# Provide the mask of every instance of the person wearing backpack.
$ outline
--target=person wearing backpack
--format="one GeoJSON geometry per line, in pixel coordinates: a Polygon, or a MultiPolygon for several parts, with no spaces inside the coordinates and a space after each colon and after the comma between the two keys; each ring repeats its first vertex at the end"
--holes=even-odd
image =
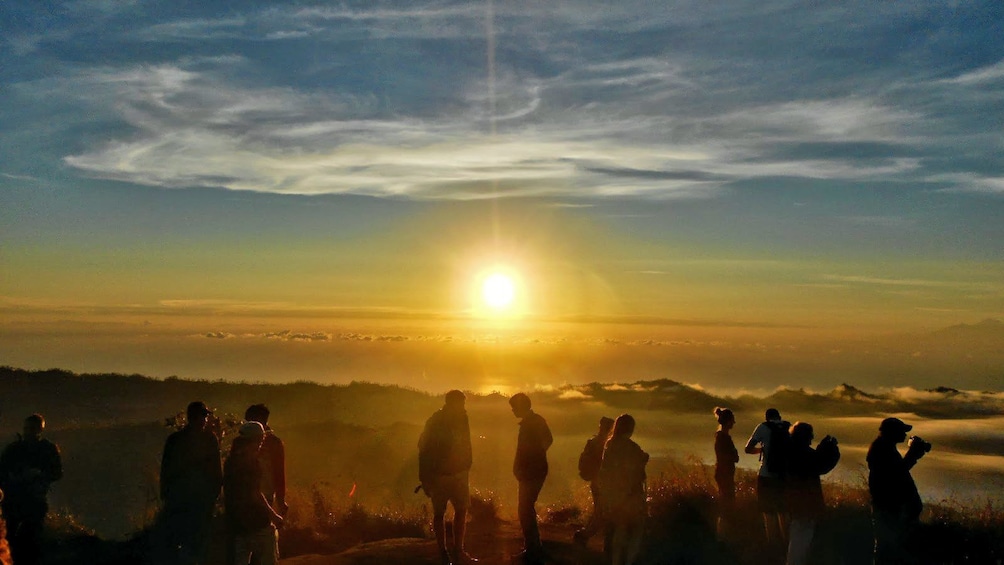
{"type": "Polygon", "coordinates": [[[783,551],[786,545],[787,519],[785,508],[784,480],[787,467],[787,457],[790,441],[789,429],[790,423],[781,419],[779,411],[775,408],[768,408],[765,413],[765,421],[757,425],[745,446],[745,453],[760,456],[760,464],[757,481],[757,492],[758,506],[763,516],[765,532],[768,545],[775,549],[783,551]]]}
{"type": "Polygon", "coordinates": [[[604,447],[614,423],[613,419],[605,416],[600,418],[598,431],[596,435],[588,439],[578,461],[578,469],[580,477],[589,483],[593,504],[593,510],[589,520],[585,526],[575,532],[573,538],[576,543],[586,545],[589,539],[604,527],[604,521],[602,513],[602,506],[599,500],[598,476],[602,460],[604,447]]]}
{"type": "Polygon", "coordinates": [[[444,406],[429,418],[419,439],[419,472],[420,486],[431,499],[433,507],[433,529],[441,557],[442,565],[470,564],[478,561],[466,553],[464,546],[467,514],[470,502],[469,485],[469,472],[472,466],[472,450],[469,421],[465,406],[465,394],[458,390],[452,390],[445,394],[444,406]],[[446,538],[445,515],[448,503],[452,503],[454,511],[453,530],[453,553],[451,557],[446,538]]]}
{"type": "Polygon", "coordinates": [[[605,447],[598,479],[605,518],[611,526],[612,532],[609,552],[611,565],[635,565],[641,550],[647,512],[646,466],[650,457],[637,443],[630,439],[635,429],[635,419],[626,413],[617,417],[605,447]]]}

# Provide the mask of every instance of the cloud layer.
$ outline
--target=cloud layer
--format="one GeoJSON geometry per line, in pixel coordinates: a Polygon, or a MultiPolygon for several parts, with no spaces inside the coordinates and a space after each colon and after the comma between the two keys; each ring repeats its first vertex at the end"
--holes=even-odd
{"type": "Polygon", "coordinates": [[[728,17],[699,3],[633,1],[613,6],[558,2],[540,6],[457,2],[386,2],[333,6],[248,5],[238,12],[210,4],[185,10],[143,10],[130,3],[77,2],[43,26],[43,14],[26,5],[24,18],[6,34],[9,100],[69,117],[52,128],[78,137],[60,156],[68,166],[86,176],[160,187],[211,187],[284,194],[355,194],[422,199],[471,199],[504,196],[563,199],[709,197],[741,182],[781,177],[834,182],[889,182],[955,192],[1004,193],[998,121],[1004,78],[1004,49],[991,21],[978,18],[995,4],[974,2],[949,13],[938,3],[830,8],[778,1],[730,7],[728,17]],[[41,74],[37,63],[44,62],[55,72],[41,74]]]}

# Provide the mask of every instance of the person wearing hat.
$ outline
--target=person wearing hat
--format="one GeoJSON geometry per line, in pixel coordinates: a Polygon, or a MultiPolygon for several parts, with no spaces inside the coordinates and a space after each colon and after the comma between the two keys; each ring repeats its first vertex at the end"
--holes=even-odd
{"type": "Polygon", "coordinates": [[[161,519],[164,546],[158,550],[164,553],[163,558],[173,563],[192,565],[206,563],[213,511],[222,486],[223,479],[219,440],[209,428],[210,410],[202,401],[194,401],[188,405],[186,412],[187,421],[185,426],[168,437],[162,454],[160,478],[160,494],[163,504],[161,519]]]}
{"type": "Polygon", "coordinates": [[[239,429],[239,435],[233,441],[230,453],[224,466],[224,491],[225,513],[232,550],[232,562],[226,565],[245,565],[252,561],[261,565],[275,565],[278,561],[278,540],[277,527],[282,524],[283,518],[271,505],[261,490],[262,476],[262,467],[259,460],[259,454],[265,438],[265,427],[257,421],[246,421],[239,429]]]}
{"type": "Polygon", "coordinates": [[[915,563],[916,559],[911,554],[909,544],[910,537],[919,520],[922,504],[916,485],[910,473],[911,469],[930,448],[930,444],[918,438],[911,438],[905,457],[900,455],[896,445],[905,441],[912,427],[898,418],[891,417],[883,420],[879,428],[879,435],[872,443],[867,454],[869,492],[871,496],[873,529],[875,544],[874,549],[875,565],[890,564],[915,563]]]}

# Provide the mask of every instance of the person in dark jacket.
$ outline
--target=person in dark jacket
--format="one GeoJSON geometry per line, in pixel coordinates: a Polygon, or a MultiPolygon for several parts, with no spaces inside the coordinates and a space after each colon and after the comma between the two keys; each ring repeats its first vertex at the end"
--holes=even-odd
{"type": "Polygon", "coordinates": [[[532,411],[530,398],[525,393],[517,393],[510,398],[509,403],[515,416],[521,420],[513,468],[513,472],[518,482],[518,515],[524,539],[523,561],[528,564],[543,563],[543,548],[541,543],[535,505],[548,473],[547,451],[553,442],[553,437],[545,419],[532,411]]]}
{"type": "Polygon", "coordinates": [[[901,456],[896,446],[905,441],[912,426],[897,418],[886,418],[880,424],[879,435],[871,444],[866,457],[869,470],[868,483],[872,507],[873,532],[875,541],[874,552],[875,565],[917,563],[915,557],[911,555],[909,540],[919,521],[919,516],[922,510],[922,502],[910,471],[917,462],[930,448],[930,444],[918,438],[911,439],[905,456],[901,456]]]}
{"type": "Polygon", "coordinates": [[[573,536],[574,541],[582,545],[586,545],[591,537],[602,529],[607,529],[603,516],[598,483],[599,470],[601,465],[604,447],[614,424],[614,419],[605,416],[600,418],[598,432],[587,441],[579,458],[578,466],[580,477],[588,481],[594,509],[586,526],[576,531],[573,536]]]}
{"type": "Polygon", "coordinates": [[[733,411],[728,408],[716,407],[714,413],[719,425],[715,435],[714,447],[716,456],[715,473],[714,477],[719,491],[719,513],[716,526],[717,536],[721,539],[725,538],[730,528],[735,506],[735,475],[736,465],[739,460],[739,455],[730,433],[736,422],[733,411]]]}
{"type": "Polygon", "coordinates": [[[458,390],[451,390],[445,396],[444,406],[429,418],[419,439],[419,477],[422,488],[432,501],[433,509],[433,528],[443,565],[474,563],[478,561],[465,552],[464,546],[467,512],[470,500],[469,487],[469,473],[473,462],[469,420],[465,408],[465,394],[458,390]],[[452,503],[454,511],[453,532],[453,559],[447,546],[446,539],[445,515],[448,503],[452,503]]]}
{"type": "Polygon", "coordinates": [[[631,437],[635,428],[635,419],[626,413],[616,419],[610,437],[606,442],[599,477],[600,493],[605,515],[613,529],[610,553],[612,565],[633,565],[639,555],[647,512],[646,467],[649,457],[631,437]]]}
{"type": "Polygon", "coordinates": [[[787,556],[787,565],[804,565],[808,563],[809,551],[813,537],[816,523],[825,510],[825,504],[821,484],[820,476],[831,471],[839,461],[840,455],[836,439],[828,435],[823,438],[815,449],[810,446],[814,436],[813,426],[804,422],[796,422],[791,429],[790,449],[787,460],[786,487],[785,492],[788,508],[791,518],[787,556]]]}
{"type": "Polygon", "coordinates": [[[23,434],[16,441],[8,445],[0,456],[0,487],[5,495],[0,505],[7,528],[7,537],[13,559],[17,565],[32,565],[42,562],[42,539],[48,507],[47,499],[51,484],[63,476],[62,462],[58,446],[41,436],[45,426],[45,419],[39,414],[32,414],[23,421],[23,434]]]}
{"type": "Polygon", "coordinates": [[[187,421],[184,428],[171,434],[165,443],[161,461],[160,494],[163,502],[162,521],[166,555],[159,556],[170,562],[183,565],[204,564],[207,558],[212,517],[216,501],[219,496],[223,480],[219,441],[215,434],[208,428],[211,412],[202,401],[196,401],[189,404],[186,411],[187,421]]]}
{"type": "Polygon", "coordinates": [[[264,565],[275,565],[278,561],[278,544],[277,527],[283,523],[283,517],[274,510],[261,490],[262,478],[262,468],[259,458],[266,432],[260,422],[248,421],[241,426],[238,437],[234,439],[230,453],[224,466],[224,494],[225,512],[229,535],[232,536],[233,562],[226,565],[246,565],[252,561],[264,565]]]}

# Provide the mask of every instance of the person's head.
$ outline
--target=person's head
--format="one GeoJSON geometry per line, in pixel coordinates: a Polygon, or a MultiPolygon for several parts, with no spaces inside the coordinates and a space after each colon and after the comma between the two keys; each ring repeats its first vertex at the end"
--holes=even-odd
{"type": "Polygon", "coordinates": [[[779,412],[776,408],[768,408],[765,412],[765,419],[768,421],[781,422],[781,416],[779,412]]]}
{"type": "Polygon", "coordinates": [[[798,446],[809,446],[814,438],[813,426],[805,422],[796,422],[790,429],[790,433],[792,444],[798,446]]]}
{"type": "Polygon", "coordinates": [[[210,414],[212,413],[203,401],[192,401],[187,407],[186,414],[188,426],[196,428],[200,430],[205,429],[210,414]]]}
{"type": "Polygon", "coordinates": [[[714,411],[717,420],[722,430],[727,430],[733,427],[735,423],[735,417],[733,412],[731,409],[723,407],[716,407],[714,411]]]}
{"type": "Polygon", "coordinates": [[[531,410],[531,401],[528,395],[524,393],[516,393],[509,399],[509,403],[512,409],[513,414],[518,418],[522,418],[529,414],[531,410]]]}
{"type": "Polygon", "coordinates": [[[880,425],[879,430],[881,437],[891,440],[897,443],[905,441],[908,432],[912,430],[912,426],[907,424],[898,418],[892,417],[883,420],[880,425]]]}
{"type": "Polygon", "coordinates": [[[599,423],[598,435],[604,437],[609,435],[615,423],[614,419],[605,416],[600,418],[599,423]]]}
{"type": "Polygon", "coordinates": [[[36,440],[40,438],[44,429],[45,425],[44,417],[40,414],[36,413],[25,418],[23,425],[23,438],[25,439],[36,440]]]}
{"type": "Polygon", "coordinates": [[[611,437],[629,437],[632,435],[635,428],[635,420],[630,414],[622,414],[615,420],[611,435],[611,437]]]}
{"type": "Polygon", "coordinates": [[[452,390],[447,392],[444,398],[444,407],[448,412],[457,413],[465,411],[465,402],[466,398],[464,393],[459,390],[452,390]]]}
{"type": "Polygon", "coordinates": [[[240,442],[239,448],[257,451],[260,447],[263,441],[265,432],[264,427],[260,422],[254,421],[246,421],[239,428],[238,436],[234,441],[234,449],[238,448],[238,442],[240,442]]]}
{"type": "Polygon", "coordinates": [[[270,414],[269,408],[264,404],[255,404],[248,407],[245,412],[244,417],[245,421],[252,421],[260,423],[263,425],[267,425],[270,414]]]}

